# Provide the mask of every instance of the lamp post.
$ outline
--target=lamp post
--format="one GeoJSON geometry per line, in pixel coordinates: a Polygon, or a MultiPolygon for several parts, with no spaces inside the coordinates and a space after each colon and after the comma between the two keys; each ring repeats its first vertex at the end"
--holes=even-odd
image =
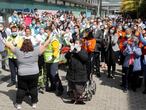
{"type": "Polygon", "coordinates": [[[100,0],[100,13],[99,11],[101,17],[102,12],[101,14],[102,10],[102,0],[100,0]]]}
{"type": "Polygon", "coordinates": [[[98,0],[97,9],[97,16],[101,16],[102,4],[102,0],[98,0]]]}

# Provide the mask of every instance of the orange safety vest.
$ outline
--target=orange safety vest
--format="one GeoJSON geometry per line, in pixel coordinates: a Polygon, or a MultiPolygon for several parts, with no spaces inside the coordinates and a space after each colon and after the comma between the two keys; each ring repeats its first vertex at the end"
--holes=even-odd
{"type": "Polygon", "coordinates": [[[126,40],[126,36],[125,38],[126,34],[126,33],[122,31],[120,31],[118,32],[119,42],[119,47],[121,52],[123,52],[124,48],[125,49],[123,44],[126,40]],[[119,37],[122,35],[122,38],[119,37]]]}
{"type": "Polygon", "coordinates": [[[92,39],[82,39],[82,48],[83,48],[89,53],[91,53],[95,51],[96,45],[96,39],[94,38],[90,38],[92,39]]]}

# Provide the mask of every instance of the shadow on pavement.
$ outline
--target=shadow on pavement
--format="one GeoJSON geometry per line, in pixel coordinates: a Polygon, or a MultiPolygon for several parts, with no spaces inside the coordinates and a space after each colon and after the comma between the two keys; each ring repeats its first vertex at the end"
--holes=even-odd
{"type": "Polygon", "coordinates": [[[101,77],[99,78],[102,82],[101,81],[101,85],[105,85],[111,87],[118,88],[116,89],[121,89],[120,85],[121,83],[121,78],[122,80],[121,76],[122,78],[122,74],[120,74],[117,72],[115,72],[115,79],[110,78],[106,77],[109,75],[107,75],[107,71],[103,71],[102,73],[101,71],[101,77]]]}
{"type": "MultiPolygon", "coordinates": [[[[8,98],[9,96],[9,98],[13,103],[15,106],[16,100],[16,93],[17,91],[16,90],[2,91],[0,89],[0,93],[1,93],[7,96],[8,98]]],[[[29,96],[24,96],[26,97],[22,100],[25,102],[30,105],[31,105],[31,100],[29,96]]]]}
{"type": "Polygon", "coordinates": [[[0,84],[1,84],[8,81],[10,79],[10,75],[4,76],[6,75],[1,75],[0,77],[2,77],[0,80],[0,84]]]}
{"type": "MultiPolygon", "coordinates": [[[[135,92],[130,89],[125,93],[127,96],[125,98],[127,97],[128,106],[125,107],[125,110],[146,110],[146,95],[142,94],[143,89],[144,91],[143,85],[143,83],[140,88],[138,88],[136,92],[135,92]]],[[[116,89],[122,90],[122,87],[119,85],[121,85],[122,77],[122,70],[118,69],[116,73],[115,74],[115,79],[107,78],[107,71],[103,71],[101,74],[101,77],[99,78],[101,81],[101,83],[99,84],[107,86],[114,88],[118,88],[116,89]]],[[[124,94],[124,92],[122,93],[124,94]]]]}
{"type": "Polygon", "coordinates": [[[14,105],[16,101],[15,102],[16,90],[3,91],[0,90],[0,94],[1,93],[7,96],[8,98],[9,96],[9,98],[13,103],[14,105]]]}

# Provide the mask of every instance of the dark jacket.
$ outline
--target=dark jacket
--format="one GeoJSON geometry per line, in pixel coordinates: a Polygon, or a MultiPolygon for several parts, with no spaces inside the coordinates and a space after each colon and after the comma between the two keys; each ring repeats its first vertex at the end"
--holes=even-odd
{"type": "Polygon", "coordinates": [[[96,40],[96,47],[95,51],[97,51],[97,52],[101,50],[102,46],[101,48],[103,40],[103,34],[102,30],[99,30],[99,29],[95,31],[94,36],[96,40]]]}
{"type": "Polygon", "coordinates": [[[67,73],[66,78],[68,81],[77,82],[86,82],[87,80],[87,74],[86,65],[88,61],[88,55],[85,50],[82,49],[79,53],[71,52],[67,53],[65,57],[67,58],[68,63],[69,67],[67,73]]]}

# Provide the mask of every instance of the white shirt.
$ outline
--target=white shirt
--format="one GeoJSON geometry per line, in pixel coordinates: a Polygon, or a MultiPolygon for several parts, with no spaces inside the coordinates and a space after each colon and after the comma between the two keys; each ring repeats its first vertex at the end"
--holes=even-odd
{"type": "Polygon", "coordinates": [[[39,44],[39,43],[35,37],[31,35],[29,36],[25,37],[27,36],[23,36],[24,40],[26,38],[30,38],[31,41],[34,47],[35,46],[39,44]]]}
{"type": "Polygon", "coordinates": [[[41,44],[43,44],[45,41],[47,37],[45,34],[40,35],[42,34],[39,34],[37,35],[36,36],[37,43],[38,42],[41,44]]]}

